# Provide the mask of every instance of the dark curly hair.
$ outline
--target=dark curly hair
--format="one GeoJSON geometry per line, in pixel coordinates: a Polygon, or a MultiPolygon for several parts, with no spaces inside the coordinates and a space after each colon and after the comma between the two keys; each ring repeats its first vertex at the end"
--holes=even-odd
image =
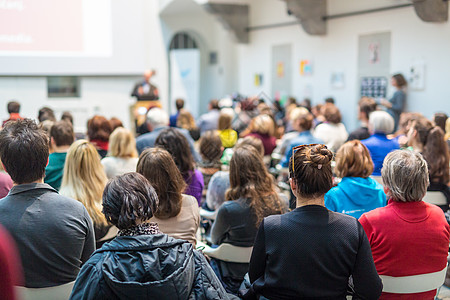
{"type": "Polygon", "coordinates": [[[143,175],[133,172],[113,178],[106,186],[103,193],[103,213],[108,221],[120,229],[126,229],[136,225],[137,220],[142,221],[149,220],[157,209],[159,200],[154,189],[147,179],[143,175]]]}

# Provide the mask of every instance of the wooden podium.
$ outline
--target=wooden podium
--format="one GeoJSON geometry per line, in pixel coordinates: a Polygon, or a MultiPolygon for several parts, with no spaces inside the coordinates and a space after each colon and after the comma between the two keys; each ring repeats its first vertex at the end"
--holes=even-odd
{"type": "Polygon", "coordinates": [[[142,125],[146,120],[146,114],[149,109],[155,107],[162,108],[162,106],[159,100],[150,100],[146,101],[138,101],[134,104],[130,106],[130,120],[132,120],[135,127],[133,132],[136,132],[136,128],[142,125]]]}

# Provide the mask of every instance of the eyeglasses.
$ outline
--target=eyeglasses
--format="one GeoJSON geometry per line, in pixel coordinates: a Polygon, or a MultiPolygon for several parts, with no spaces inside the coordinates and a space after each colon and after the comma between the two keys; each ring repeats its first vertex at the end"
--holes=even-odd
{"type": "Polygon", "coordinates": [[[295,153],[299,150],[308,147],[316,146],[320,144],[314,143],[316,144],[308,144],[300,145],[293,147],[292,152],[292,172],[294,175],[295,169],[295,153]]]}

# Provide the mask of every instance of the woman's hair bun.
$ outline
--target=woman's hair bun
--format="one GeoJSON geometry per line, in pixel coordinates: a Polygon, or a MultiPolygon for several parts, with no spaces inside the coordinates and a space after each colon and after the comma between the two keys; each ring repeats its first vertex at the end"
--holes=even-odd
{"type": "Polygon", "coordinates": [[[323,165],[327,165],[331,161],[333,157],[333,153],[324,145],[321,145],[321,144],[311,148],[311,150],[309,154],[309,160],[313,163],[319,165],[319,164],[323,165]]]}

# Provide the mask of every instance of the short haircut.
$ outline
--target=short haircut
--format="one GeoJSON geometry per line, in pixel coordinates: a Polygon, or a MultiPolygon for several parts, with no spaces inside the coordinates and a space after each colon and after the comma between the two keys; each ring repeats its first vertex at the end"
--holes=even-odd
{"type": "Polygon", "coordinates": [[[446,114],[442,112],[438,112],[434,114],[433,120],[437,127],[438,125],[443,131],[445,134],[445,125],[448,118],[447,114],[446,114]]]}
{"type": "Polygon", "coordinates": [[[136,143],[135,139],[133,135],[129,130],[122,127],[118,127],[120,128],[115,129],[110,136],[109,141],[109,154],[114,157],[121,157],[125,158],[132,157],[138,157],[136,147],[136,143]]]}
{"type": "Polygon", "coordinates": [[[369,177],[372,173],[374,168],[373,162],[369,152],[365,145],[358,140],[353,140],[346,143],[340,147],[336,154],[336,161],[335,172],[338,177],[361,177],[365,178],[369,177]]]}
{"type": "Polygon", "coordinates": [[[420,153],[408,150],[397,150],[388,154],[384,160],[381,172],[384,186],[388,188],[387,195],[391,197],[394,200],[400,202],[416,202],[422,200],[427,190],[429,183],[428,168],[426,162],[420,153]]]}
{"type": "Polygon", "coordinates": [[[9,114],[14,113],[19,113],[20,111],[20,103],[16,101],[12,101],[8,102],[7,106],[7,110],[9,114]]]}
{"type": "Polygon", "coordinates": [[[147,148],[140,156],[137,166],[136,171],[144,176],[151,184],[154,188],[159,198],[159,204],[158,209],[153,213],[157,218],[164,219],[175,217],[180,213],[182,205],[182,192],[186,189],[186,184],[171,155],[165,150],[161,148],[147,148]]]}
{"type": "Polygon", "coordinates": [[[112,129],[113,132],[115,129],[120,127],[124,127],[122,122],[119,118],[115,117],[112,117],[109,121],[111,125],[112,129]]]}
{"type": "Polygon", "coordinates": [[[56,146],[69,146],[74,142],[75,138],[73,129],[72,124],[66,121],[59,121],[55,123],[54,123],[50,130],[50,136],[55,142],[56,146]]]}
{"type": "Polygon", "coordinates": [[[312,127],[314,119],[313,115],[305,108],[303,107],[297,107],[292,110],[290,116],[292,122],[298,122],[298,125],[301,129],[306,130],[310,130],[312,127]]]}
{"type": "Polygon", "coordinates": [[[155,107],[149,110],[146,117],[147,123],[151,125],[154,129],[155,127],[168,126],[169,124],[169,117],[167,113],[163,110],[159,108],[155,107]]]}
{"type": "Polygon", "coordinates": [[[119,229],[127,229],[135,225],[137,220],[144,221],[149,220],[157,209],[158,205],[158,198],[154,189],[145,177],[139,173],[132,172],[113,178],[106,186],[103,193],[103,212],[107,220],[119,229]]]}
{"type": "Polygon", "coordinates": [[[182,110],[180,109],[184,108],[184,104],[185,104],[184,100],[180,98],[179,98],[177,99],[176,99],[175,103],[177,111],[182,110]]]}
{"type": "Polygon", "coordinates": [[[36,123],[29,119],[24,119],[6,123],[4,128],[0,132],[0,158],[4,165],[6,171],[16,184],[32,183],[43,178],[45,174],[45,168],[48,162],[49,150],[49,142],[47,134],[43,130],[39,129],[36,123]]]}
{"type": "Polygon", "coordinates": [[[326,121],[331,123],[336,124],[340,123],[342,118],[339,109],[334,104],[330,103],[327,103],[321,107],[321,112],[326,120],[326,121]]]}
{"type": "Polygon", "coordinates": [[[364,96],[358,101],[360,113],[361,112],[365,114],[367,119],[368,119],[370,114],[377,109],[377,105],[374,99],[369,97],[364,96]]]}
{"type": "Polygon", "coordinates": [[[204,160],[210,162],[214,162],[220,160],[223,151],[222,147],[222,143],[220,137],[216,131],[206,131],[200,139],[199,144],[199,148],[200,154],[204,160]]]}
{"type": "Polygon", "coordinates": [[[334,98],[330,97],[329,97],[325,99],[325,103],[335,104],[335,102],[334,98]]]}
{"type": "Polygon", "coordinates": [[[375,111],[370,114],[369,119],[369,125],[372,131],[376,133],[391,134],[394,129],[394,120],[392,116],[388,113],[384,111],[375,111]]]}
{"type": "Polygon", "coordinates": [[[289,167],[290,178],[294,181],[297,187],[297,194],[303,198],[314,198],[321,197],[330,190],[333,185],[332,178],[331,161],[333,157],[333,153],[324,145],[319,144],[311,146],[306,145],[303,147],[298,149],[291,157],[289,167]],[[294,163],[294,170],[292,167],[294,163]]]}
{"type": "Polygon", "coordinates": [[[209,103],[209,104],[212,110],[213,109],[220,109],[219,105],[219,101],[216,99],[212,99],[209,103]]]}
{"type": "Polygon", "coordinates": [[[39,122],[42,122],[48,120],[55,122],[56,122],[56,120],[53,109],[52,109],[48,107],[43,107],[39,110],[38,114],[38,118],[39,122]]]}
{"type": "Polygon", "coordinates": [[[222,112],[219,117],[218,124],[218,130],[222,130],[231,129],[232,119],[233,118],[230,114],[222,112]]]}
{"type": "Polygon", "coordinates": [[[397,73],[392,76],[395,80],[398,87],[403,87],[407,85],[407,82],[403,75],[399,73],[397,73]]]}
{"type": "Polygon", "coordinates": [[[66,111],[64,112],[63,113],[61,117],[61,121],[62,120],[70,122],[73,126],[73,116],[70,112],[66,111]]]}
{"type": "Polygon", "coordinates": [[[112,132],[112,127],[110,123],[104,116],[96,115],[90,119],[88,120],[87,127],[88,131],[87,134],[89,138],[89,140],[98,140],[107,142],[109,139],[109,137],[112,132]]]}

